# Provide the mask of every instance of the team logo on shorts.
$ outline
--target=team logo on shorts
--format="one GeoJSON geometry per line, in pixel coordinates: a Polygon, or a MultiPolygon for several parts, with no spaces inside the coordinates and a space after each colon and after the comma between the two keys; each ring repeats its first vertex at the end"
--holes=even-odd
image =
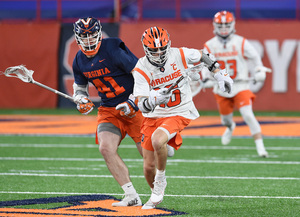
{"type": "Polygon", "coordinates": [[[131,207],[112,207],[112,203],[120,201],[115,198],[111,196],[105,195],[81,195],[79,196],[70,196],[46,198],[32,199],[8,201],[0,201],[0,216],[29,217],[34,217],[45,216],[49,217],[66,216],[76,216],[80,217],[87,216],[91,217],[93,216],[102,217],[107,216],[114,217],[118,217],[122,216],[126,217],[143,216],[141,217],[154,216],[165,216],[184,215],[188,213],[158,208],[147,210],[141,209],[141,206],[131,207]]]}
{"type": "Polygon", "coordinates": [[[144,142],[144,139],[145,135],[143,133],[142,135],[141,142],[144,142]]]}

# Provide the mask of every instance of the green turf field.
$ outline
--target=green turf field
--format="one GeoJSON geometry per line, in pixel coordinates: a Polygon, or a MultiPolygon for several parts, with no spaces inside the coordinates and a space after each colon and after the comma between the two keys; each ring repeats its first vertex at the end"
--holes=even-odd
{"type": "MultiPolygon", "coordinates": [[[[169,158],[166,172],[168,184],[165,194],[164,200],[158,207],[187,213],[185,216],[300,216],[300,139],[266,138],[265,145],[271,158],[263,159],[258,157],[252,139],[246,138],[234,138],[229,146],[221,146],[219,138],[184,138],[184,143],[181,149],[175,153],[174,158],[169,158]]],[[[119,185],[111,176],[94,142],[94,137],[88,137],[12,136],[0,136],[0,201],[5,201],[74,195],[95,194],[105,194],[121,199],[123,192],[119,185]]],[[[150,195],[150,190],[143,176],[142,159],[135,148],[133,141],[126,137],[118,151],[129,168],[133,183],[144,204],[150,195]]],[[[53,208],[68,205],[55,203],[30,206],[30,208],[53,208]]],[[[19,206],[25,208],[29,206],[19,206]]]]}

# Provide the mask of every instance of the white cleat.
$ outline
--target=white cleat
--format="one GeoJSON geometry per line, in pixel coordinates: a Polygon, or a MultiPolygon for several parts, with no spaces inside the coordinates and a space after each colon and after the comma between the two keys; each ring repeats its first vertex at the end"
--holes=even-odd
{"type": "Polygon", "coordinates": [[[262,145],[256,145],[257,152],[259,156],[259,157],[268,158],[268,152],[266,151],[264,146],[262,145]]]}
{"type": "Polygon", "coordinates": [[[136,195],[125,195],[125,197],[119,202],[113,203],[112,206],[114,207],[118,207],[135,206],[142,206],[142,203],[140,198],[138,194],[134,194],[136,195]]]}
{"type": "Polygon", "coordinates": [[[164,193],[165,189],[167,185],[167,182],[165,178],[163,181],[155,181],[154,183],[154,187],[152,191],[151,197],[150,198],[147,202],[147,203],[143,205],[142,209],[153,209],[159,204],[163,201],[164,193]]]}
{"type": "Polygon", "coordinates": [[[159,203],[158,204],[154,204],[150,199],[142,206],[142,209],[154,209],[159,203]]]}
{"type": "Polygon", "coordinates": [[[224,145],[228,145],[230,143],[232,136],[232,134],[236,126],[235,122],[232,122],[232,124],[230,128],[228,126],[226,129],[223,135],[222,134],[221,143],[224,145]]]}
{"type": "Polygon", "coordinates": [[[167,144],[167,152],[168,150],[167,156],[169,157],[173,157],[175,153],[174,148],[171,146],[167,144]]]}

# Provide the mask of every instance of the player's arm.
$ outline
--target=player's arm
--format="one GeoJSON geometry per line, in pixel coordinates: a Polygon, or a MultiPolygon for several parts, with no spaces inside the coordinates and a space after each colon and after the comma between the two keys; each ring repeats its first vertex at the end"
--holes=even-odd
{"type": "Polygon", "coordinates": [[[148,113],[154,111],[154,110],[157,105],[169,103],[168,102],[172,93],[167,91],[167,88],[162,88],[158,90],[154,90],[154,89],[150,90],[150,79],[147,75],[146,73],[139,69],[135,68],[135,70],[133,70],[134,81],[135,81],[133,94],[138,97],[138,101],[137,105],[139,109],[140,109],[142,113],[148,113]]]}
{"type": "Polygon", "coordinates": [[[77,105],[77,110],[82,114],[86,115],[90,113],[93,110],[94,106],[93,102],[89,99],[88,86],[88,82],[85,77],[81,74],[76,63],[76,61],[74,61],[73,66],[74,79],[75,81],[73,85],[73,95],[74,101],[77,105]]]}
{"type": "Polygon", "coordinates": [[[201,55],[200,62],[202,62],[206,65],[208,69],[212,74],[212,75],[217,82],[219,87],[223,92],[227,92],[230,93],[232,88],[233,81],[230,77],[228,73],[227,74],[226,69],[221,70],[219,67],[220,67],[215,57],[211,54],[203,52],[203,50],[201,50],[199,51],[201,55]]]}
{"type": "Polygon", "coordinates": [[[88,85],[79,85],[75,83],[73,85],[74,94],[73,95],[74,101],[77,105],[77,110],[82,114],[86,115],[90,113],[93,109],[95,105],[93,103],[89,98],[88,89],[88,85]]]}
{"type": "Polygon", "coordinates": [[[266,78],[266,74],[267,72],[271,73],[272,71],[271,69],[264,66],[261,60],[261,58],[259,54],[256,50],[251,44],[248,40],[245,40],[244,47],[244,53],[245,57],[251,61],[255,67],[254,70],[254,80],[259,82],[263,82],[266,78]]]}

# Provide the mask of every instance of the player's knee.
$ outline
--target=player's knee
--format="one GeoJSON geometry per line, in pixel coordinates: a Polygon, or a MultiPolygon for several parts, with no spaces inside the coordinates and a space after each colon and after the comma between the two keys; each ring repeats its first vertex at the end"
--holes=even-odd
{"type": "Polygon", "coordinates": [[[158,150],[162,148],[163,144],[163,141],[162,143],[161,138],[153,137],[152,139],[152,143],[153,149],[157,151],[158,150]]]}
{"type": "Polygon", "coordinates": [[[144,164],[144,174],[152,174],[153,172],[154,170],[155,172],[155,165],[154,160],[153,162],[149,162],[146,164],[144,164]]]}
{"type": "Polygon", "coordinates": [[[99,146],[99,150],[101,154],[105,157],[105,156],[109,156],[113,154],[114,152],[114,150],[110,148],[112,147],[110,146],[106,143],[101,143],[99,146]]]}

